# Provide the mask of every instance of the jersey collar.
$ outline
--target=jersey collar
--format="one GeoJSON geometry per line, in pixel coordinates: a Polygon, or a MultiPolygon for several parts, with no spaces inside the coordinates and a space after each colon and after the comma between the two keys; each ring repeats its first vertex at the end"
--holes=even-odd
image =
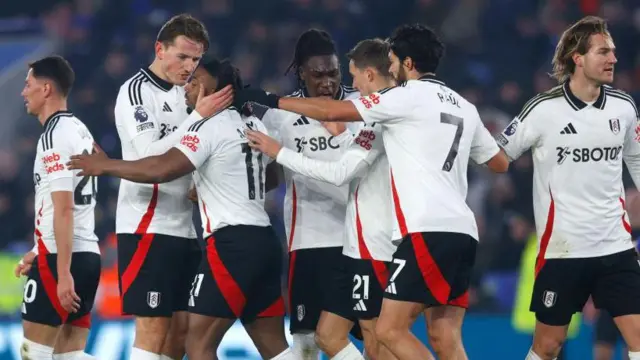
{"type": "Polygon", "coordinates": [[[441,85],[445,85],[445,83],[434,74],[426,74],[417,79],[417,80],[422,81],[435,83],[441,85]]]}
{"type": "MultiPolygon", "coordinates": [[[[334,100],[343,100],[345,95],[344,88],[343,89],[344,85],[342,84],[340,84],[337,92],[335,96],[334,95],[334,100]]],[[[300,89],[301,97],[305,98],[310,97],[307,91],[306,87],[303,87],[300,89]]]]}
{"type": "Polygon", "coordinates": [[[166,92],[171,90],[172,89],[174,85],[171,83],[162,79],[150,70],[148,69],[141,69],[140,71],[149,79],[151,83],[160,89],[166,92]]]}
{"type": "MultiPolygon", "coordinates": [[[[566,81],[563,85],[563,93],[565,98],[569,104],[574,110],[578,111],[583,109],[589,105],[578,98],[571,90],[569,85],[569,81],[566,81]]],[[[600,110],[604,109],[606,97],[605,89],[602,85],[600,88],[600,93],[597,99],[593,104],[594,107],[600,109],[600,110]]]]}
{"type": "Polygon", "coordinates": [[[44,123],[44,127],[46,131],[48,125],[50,124],[53,119],[58,117],[61,116],[71,116],[73,115],[72,112],[71,112],[67,110],[60,110],[62,111],[57,111],[52,114],[48,117],[44,123]]]}

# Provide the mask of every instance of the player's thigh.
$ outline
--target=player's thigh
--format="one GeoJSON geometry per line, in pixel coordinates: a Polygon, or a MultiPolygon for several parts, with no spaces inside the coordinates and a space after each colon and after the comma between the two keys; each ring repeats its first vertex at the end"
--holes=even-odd
{"type": "Polygon", "coordinates": [[[623,252],[605,256],[599,258],[594,291],[592,295],[596,307],[607,311],[613,318],[627,344],[633,349],[640,349],[640,301],[636,300],[640,298],[640,265],[636,251],[632,249],[623,252]]]}
{"type": "Polygon", "coordinates": [[[384,296],[394,300],[414,302],[423,304],[428,307],[457,303],[461,306],[465,305],[463,301],[469,284],[470,273],[475,255],[475,241],[465,234],[436,232],[426,232],[424,233],[412,233],[405,236],[394,254],[391,266],[391,275],[384,296]]]}
{"type": "Polygon", "coordinates": [[[83,329],[89,329],[91,325],[91,313],[95,300],[100,280],[101,268],[102,267],[100,254],[89,252],[79,252],[72,255],[71,272],[74,279],[75,290],[80,299],[80,307],[77,312],[69,314],[66,323],[70,325],[74,328],[83,329]]]}
{"type": "Polygon", "coordinates": [[[190,356],[211,348],[216,349],[222,340],[225,334],[235,321],[235,319],[223,318],[217,318],[199,314],[189,313],[189,326],[186,338],[186,347],[187,355],[190,356]]]}
{"type": "Polygon", "coordinates": [[[284,317],[285,313],[285,306],[282,294],[283,265],[283,253],[282,244],[271,227],[254,227],[246,227],[245,236],[255,239],[255,244],[260,246],[252,247],[250,257],[251,265],[250,269],[243,269],[243,271],[253,273],[246,287],[247,304],[241,315],[242,323],[248,324],[259,318],[284,317]]]}
{"type": "Polygon", "coordinates": [[[425,310],[425,305],[421,303],[397,300],[385,297],[382,303],[381,313],[376,322],[376,326],[375,331],[377,339],[392,341],[395,334],[397,334],[409,331],[414,321],[425,310]]]}
{"type": "MultiPolygon", "coordinates": [[[[176,262],[176,270],[177,274],[173,288],[173,304],[172,308],[173,312],[187,312],[189,307],[190,294],[194,279],[199,272],[200,265],[203,258],[203,251],[200,246],[197,239],[184,239],[180,238],[180,245],[179,252],[175,256],[179,257],[176,262]]],[[[182,315],[186,318],[186,314],[182,315]]]]}
{"type": "Polygon", "coordinates": [[[461,336],[461,329],[466,309],[462,307],[446,305],[441,306],[428,307],[424,312],[429,336],[431,342],[445,341],[444,342],[460,340],[461,336]]]}
{"type": "Polygon", "coordinates": [[[323,290],[316,275],[322,270],[316,268],[320,263],[317,259],[319,256],[318,249],[301,249],[290,252],[288,279],[289,304],[291,316],[290,323],[290,332],[293,334],[314,332],[322,309],[322,302],[323,290]]]}
{"type": "Polygon", "coordinates": [[[370,320],[376,318],[380,315],[384,293],[389,277],[389,263],[377,260],[349,259],[350,264],[349,269],[352,279],[352,288],[350,296],[351,300],[351,305],[354,317],[359,320],[370,320]]]}
{"type": "Polygon", "coordinates": [[[123,313],[127,315],[133,315],[147,318],[162,317],[171,318],[174,306],[174,290],[179,281],[179,273],[178,268],[181,262],[181,256],[175,256],[181,253],[181,243],[184,239],[158,234],[146,234],[142,235],[130,234],[118,234],[118,265],[120,292],[121,292],[123,313]]]}
{"type": "MultiPolygon", "coordinates": [[[[242,225],[238,226],[229,226],[222,228],[206,239],[205,253],[198,272],[193,282],[189,304],[189,312],[212,317],[234,319],[243,317],[248,306],[253,304],[255,310],[255,303],[251,302],[251,297],[256,286],[265,274],[265,255],[271,251],[265,245],[264,238],[256,235],[260,227],[242,225]]],[[[280,297],[281,293],[278,286],[276,299],[267,299],[268,296],[276,296],[270,293],[260,297],[263,300],[275,300],[280,297]]],[[[265,308],[256,310],[261,312],[265,308]]]]}
{"type": "MultiPolygon", "coordinates": [[[[537,321],[545,325],[555,327],[563,327],[569,324],[573,314],[581,311],[592,292],[595,267],[595,260],[591,258],[575,258],[573,259],[546,259],[535,278],[530,307],[530,311],[535,312],[537,321]]],[[[544,326],[542,331],[546,332],[544,326]]]]}

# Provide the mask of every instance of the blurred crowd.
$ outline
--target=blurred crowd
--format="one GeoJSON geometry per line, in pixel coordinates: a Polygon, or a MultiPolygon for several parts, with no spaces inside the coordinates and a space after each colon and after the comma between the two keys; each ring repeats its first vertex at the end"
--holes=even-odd
{"type": "MultiPolygon", "coordinates": [[[[274,0],[265,1],[245,0],[93,0],[55,1],[49,0],[10,5],[5,16],[28,16],[41,18],[42,30],[65,41],[63,53],[76,70],[77,82],[72,94],[70,108],[86,123],[101,146],[113,157],[120,157],[120,147],[113,117],[114,102],[120,85],[141,67],[145,67],[152,61],[155,36],[163,22],[177,12],[189,12],[206,23],[212,40],[211,52],[220,57],[228,57],[240,68],[245,82],[281,94],[291,93],[297,85],[294,75],[283,75],[292,58],[295,41],[300,33],[310,27],[323,28],[333,35],[341,54],[344,82],[350,83],[344,54],[362,38],[387,37],[395,26],[408,22],[421,22],[438,29],[447,46],[447,53],[438,75],[478,107],[487,127],[494,133],[500,132],[531,96],[557,85],[549,76],[551,58],[560,34],[570,23],[586,14],[596,14],[607,18],[616,45],[618,61],[614,86],[630,93],[638,102],[640,94],[640,2],[636,0],[274,0]]],[[[504,284],[515,283],[523,249],[534,231],[532,200],[532,162],[528,154],[513,163],[508,174],[494,175],[477,166],[470,168],[468,201],[477,216],[481,237],[472,294],[472,311],[508,311],[513,303],[510,293],[503,294],[504,284]]],[[[16,134],[17,146],[0,154],[0,250],[23,251],[31,247],[33,227],[33,201],[32,168],[36,140],[42,129],[36,121],[25,116],[16,134]]],[[[99,184],[96,233],[104,240],[113,232],[118,183],[116,179],[102,178],[99,184]]],[[[269,201],[269,211],[281,234],[282,189],[278,189],[269,201]]],[[[640,211],[634,201],[638,192],[629,189],[628,200],[632,225],[640,229],[640,211]]],[[[626,186],[635,188],[629,180],[626,186]]]]}

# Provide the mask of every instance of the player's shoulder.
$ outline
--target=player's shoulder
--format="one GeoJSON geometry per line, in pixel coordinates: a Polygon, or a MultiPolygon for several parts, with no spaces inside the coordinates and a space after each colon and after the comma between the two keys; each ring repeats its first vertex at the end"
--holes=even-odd
{"type": "Polygon", "coordinates": [[[86,125],[70,111],[60,111],[53,114],[45,123],[43,133],[41,137],[43,150],[46,151],[52,148],[60,146],[69,145],[74,146],[80,139],[87,138],[92,139],[92,136],[86,125]]]}
{"type": "Polygon", "coordinates": [[[623,90],[617,89],[607,85],[604,85],[603,88],[605,92],[606,100],[607,101],[611,100],[612,102],[619,103],[623,106],[628,106],[635,114],[636,118],[640,118],[640,114],[637,106],[632,96],[623,90]]]}
{"type": "Polygon", "coordinates": [[[535,114],[541,112],[545,112],[551,108],[564,100],[564,90],[562,84],[545,91],[537,94],[531,98],[525,103],[517,117],[521,122],[535,114]]]}
{"type": "Polygon", "coordinates": [[[350,86],[341,83],[338,96],[340,100],[349,100],[357,98],[361,96],[360,92],[356,89],[350,86]]]}
{"type": "Polygon", "coordinates": [[[121,87],[120,87],[117,99],[117,103],[129,106],[139,106],[143,105],[148,106],[147,102],[151,101],[162,92],[166,92],[167,90],[165,84],[159,84],[157,77],[148,70],[144,69],[139,69],[135,74],[125,81],[121,87]]]}

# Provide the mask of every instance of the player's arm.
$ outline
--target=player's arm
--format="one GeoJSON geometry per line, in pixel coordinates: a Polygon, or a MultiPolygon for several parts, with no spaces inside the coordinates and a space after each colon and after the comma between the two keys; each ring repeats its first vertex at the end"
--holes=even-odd
{"type": "Polygon", "coordinates": [[[528,110],[526,105],[521,113],[511,121],[507,127],[496,138],[497,143],[502,149],[510,161],[516,160],[526,151],[537,146],[541,138],[541,127],[540,123],[542,119],[538,118],[536,108],[528,110]]]}
{"type": "MultiPolygon", "coordinates": [[[[210,148],[210,140],[214,135],[214,131],[205,126],[198,127],[199,132],[193,128],[184,135],[179,143],[162,155],[152,156],[133,161],[118,160],[108,158],[104,152],[97,148],[93,155],[73,155],[67,165],[70,169],[81,169],[80,175],[91,175],[96,176],[109,175],[140,183],[165,183],[186,175],[192,172],[208,159],[210,148]],[[212,132],[207,135],[207,131],[212,132]]],[[[210,123],[215,120],[204,120],[210,123]]]]}
{"type": "Polygon", "coordinates": [[[71,272],[74,220],[74,179],[73,172],[63,166],[73,152],[73,139],[69,139],[59,128],[53,130],[49,141],[45,141],[43,145],[45,150],[41,159],[50,188],[53,207],[53,222],[54,238],[57,250],[58,295],[62,305],[69,312],[75,312],[79,306],[79,299],[74,290],[73,278],[71,272]]]}
{"type": "Polygon", "coordinates": [[[166,136],[161,138],[160,126],[152,111],[153,99],[150,92],[143,89],[137,90],[137,96],[126,96],[121,94],[118,98],[115,111],[116,122],[127,134],[138,156],[143,157],[163,154],[174,146],[192,125],[204,117],[208,117],[224,109],[230,104],[233,94],[230,86],[208,96],[204,96],[204,89],[201,85],[196,108],[179,126],[176,130],[166,136]]]}
{"type": "Polygon", "coordinates": [[[631,109],[633,113],[629,116],[636,121],[630,121],[626,132],[625,141],[623,147],[623,159],[626,165],[630,175],[637,189],[640,189],[640,115],[633,109],[631,109]]]}
{"type": "Polygon", "coordinates": [[[495,141],[478,116],[478,124],[476,127],[472,141],[470,155],[473,161],[479,164],[483,164],[493,171],[498,173],[502,173],[508,171],[509,161],[505,153],[500,148],[495,141]]]}

